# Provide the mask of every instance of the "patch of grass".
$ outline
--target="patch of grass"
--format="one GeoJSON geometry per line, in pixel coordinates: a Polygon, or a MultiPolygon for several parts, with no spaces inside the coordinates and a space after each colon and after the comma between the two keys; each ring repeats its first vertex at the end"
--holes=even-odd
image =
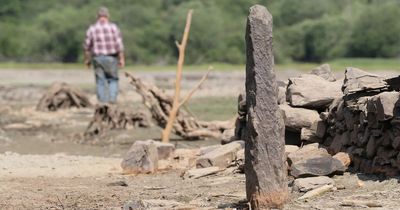
{"type": "MultiPolygon", "coordinates": [[[[400,59],[368,58],[342,58],[324,62],[330,64],[334,71],[343,71],[347,67],[356,67],[367,71],[386,70],[400,70],[400,59]]],[[[0,64],[0,69],[34,69],[41,70],[39,69],[52,70],[81,70],[85,68],[83,64],[77,63],[24,63],[4,62],[0,64]]],[[[184,65],[184,71],[206,71],[210,65],[214,70],[218,72],[245,71],[245,64],[240,65],[236,64],[216,63],[209,63],[211,64],[191,65],[184,65]]],[[[176,71],[176,65],[128,65],[123,69],[127,71],[146,72],[176,71]]],[[[288,70],[309,71],[317,66],[322,64],[314,63],[292,62],[277,64],[276,67],[277,71],[284,70],[288,70]]]]}
{"type": "Polygon", "coordinates": [[[227,120],[231,119],[236,116],[237,110],[237,101],[236,97],[203,97],[201,98],[193,98],[188,102],[187,106],[190,112],[192,113],[201,120],[207,121],[216,120],[227,120]]]}

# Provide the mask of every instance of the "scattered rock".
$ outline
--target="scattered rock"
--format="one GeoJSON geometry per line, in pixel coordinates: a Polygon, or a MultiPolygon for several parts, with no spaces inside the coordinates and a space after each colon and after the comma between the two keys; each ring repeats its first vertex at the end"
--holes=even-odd
{"type": "Polygon", "coordinates": [[[336,81],[336,79],[334,75],[331,70],[331,68],[329,64],[323,64],[311,70],[310,74],[313,74],[319,76],[324,79],[330,82],[332,82],[336,81]]]}
{"type": "Polygon", "coordinates": [[[200,168],[192,169],[187,171],[186,174],[188,178],[192,178],[195,179],[210,175],[218,173],[218,172],[222,170],[218,167],[209,167],[205,168],[200,168]]]}
{"type": "Polygon", "coordinates": [[[136,141],[131,147],[125,156],[121,164],[122,169],[124,174],[148,173],[153,173],[157,170],[158,166],[158,152],[156,144],[153,140],[149,140],[145,141],[136,141]]]}
{"type": "Polygon", "coordinates": [[[126,187],[129,185],[124,181],[116,181],[114,182],[108,183],[107,186],[121,186],[126,187]]]}
{"type": "Polygon", "coordinates": [[[307,192],[309,191],[325,185],[334,185],[334,180],[326,176],[317,176],[319,177],[300,178],[299,178],[294,181],[293,188],[294,190],[302,192],[307,192]]]}
{"type": "Polygon", "coordinates": [[[215,166],[222,168],[226,168],[232,161],[236,159],[236,155],[238,150],[244,148],[244,142],[242,141],[235,141],[228,144],[223,145],[213,150],[212,151],[201,156],[196,160],[196,167],[199,168],[204,168],[208,167],[215,166]]]}
{"type": "Polygon", "coordinates": [[[175,145],[170,143],[165,143],[156,141],[154,142],[157,148],[158,154],[158,158],[159,160],[164,159],[168,159],[173,156],[173,154],[175,150],[175,145]]]}
{"type": "Polygon", "coordinates": [[[174,200],[161,200],[153,199],[149,199],[147,200],[143,200],[129,201],[124,204],[123,209],[126,210],[135,210],[154,209],[175,209],[178,207],[183,206],[185,205],[181,203],[174,200]]]}
{"type": "Polygon", "coordinates": [[[293,176],[297,178],[301,177],[320,176],[332,175],[337,174],[343,174],[347,168],[338,160],[331,157],[318,157],[314,158],[308,159],[293,163],[291,166],[291,169],[290,174],[293,176]]]}

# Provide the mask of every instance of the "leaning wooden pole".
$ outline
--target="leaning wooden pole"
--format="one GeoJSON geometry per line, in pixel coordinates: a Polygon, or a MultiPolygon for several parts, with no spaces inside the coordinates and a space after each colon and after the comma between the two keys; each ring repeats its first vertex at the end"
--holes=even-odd
{"type": "Polygon", "coordinates": [[[188,14],[187,15],[186,23],[184,31],[182,40],[180,44],[177,42],[176,44],[179,51],[179,56],[177,66],[177,68],[175,86],[175,90],[172,108],[170,112],[166,127],[165,128],[162,133],[162,142],[169,142],[169,139],[173,124],[176,118],[177,113],[179,109],[180,91],[181,88],[182,70],[184,62],[185,53],[185,49],[186,47],[190,29],[193,10],[189,10],[188,14]]]}
{"type": "Polygon", "coordinates": [[[246,37],[246,53],[247,57],[246,70],[246,97],[248,120],[246,127],[245,148],[245,162],[246,188],[247,198],[251,205],[252,209],[261,209],[282,208],[288,197],[287,179],[286,168],[284,161],[284,125],[277,102],[277,84],[274,69],[274,64],[272,34],[272,16],[265,7],[258,5],[251,7],[247,22],[246,37]]]}

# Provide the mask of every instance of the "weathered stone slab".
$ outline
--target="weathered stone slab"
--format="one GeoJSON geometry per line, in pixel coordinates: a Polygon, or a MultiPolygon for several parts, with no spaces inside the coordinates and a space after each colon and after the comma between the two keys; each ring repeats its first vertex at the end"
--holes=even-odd
{"type": "Polygon", "coordinates": [[[152,140],[145,141],[136,141],[131,147],[125,156],[121,164],[122,169],[124,174],[148,173],[152,173],[156,171],[158,166],[158,153],[156,143],[152,140]]]}
{"type": "Polygon", "coordinates": [[[349,155],[350,154],[348,154],[344,152],[340,152],[336,154],[332,157],[342,162],[343,165],[347,167],[351,164],[351,159],[349,155]]]}
{"type": "Polygon", "coordinates": [[[320,109],[328,107],[332,102],[336,98],[343,96],[341,89],[342,81],[330,82],[316,75],[310,74],[304,74],[299,77],[291,78],[289,79],[289,83],[286,94],[289,104],[296,107],[300,107],[320,109]]]}
{"type": "Polygon", "coordinates": [[[278,87],[278,104],[287,104],[286,99],[286,87],[278,87]]]}
{"type": "Polygon", "coordinates": [[[303,108],[295,108],[285,104],[283,105],[279,105],[280,110],[281,110],[286,128],[291,130],[294,131],[300,132],[302,128],[310,128],[314,121],[321,120],[317,111],[303,108]]]}
{"type": "Polygon", "coordinates": [[[205,168],[199,168],[188,170],[185,175],[187,175],[188,178],[192,178],[195,179],[210,175],[218,173],[218,172],[222,170],[218,167],[209,167],[205,168]]]}
{"type": "Polygon", "coordinates": [[[363,70],[351,67],[347,67],[345,71],[345,78],[343,83],[342,90],[345,95],[357,92],[383,88],[387,85],[383,77],[363,71],[363,70]]]}
{"type": "Polygon", "coordinates": [[[285,153],[286,157],[290,154],[299,150],[300,148],[298,146],[294,145],[285,145],[285,153]]]}
{"type": "Polygon", "coordinates": [[[244,141],[235,141],[221,146],[199,157],[196,161],[196,167],[199,168],[203,168],[215,166],[222,168],[226,168],[232,161],[236,159],[236,155],[238,150],[242,149],[244,145],[244,141]]]}
{"type": "Polygon", "coordinates": [[[319,157],[308,159],[293,163],[291,166],[291,169],[290,174],[296,178],[301,177],[320,176],[324,176],[338,174],[342,174],[346,171],[347,167],[344,166],[341,161],[338,160],[329,156],[330,157],[319,157]]]}
{"type": "Polygon", "coordinates": [[[301,140],[304,141],[318,143],[322,141],[322,139],[317,136],[315,131],[311,129],[307,128],[302,128],[301,131],[301,140]]]}
{"type": "Polygon", "coordinates": [[[303,192],[307,192],[309,191],[328,184],[330,185],[334,185],[334,180],[326,176],[319,176],[317,177],[299,178],[294,181],[293,186],[293,190],[303,192]]]}
{"type": "Polygon", "coordinates": [[[261,209],[282,208],[284,203],[288,197],[288,191],[286,177],[287,172],[284,160],[285,147],[284,130],[284,123],[279,111],[277,93],[277,83],[274,69],[272,24],[272,17],[265,7],[258,5],[250,7],[249,15],[247,20],[246,37],[246,96],[247,116],[245,142],[246,142],[245,155],[246,193],[252,209],[261,209]]]}
{"type": "Polygon", "coordinates": [[[368,112],[372,112],[376,113],[377,120],[382,121],[388,120],[393,118],[396,105],[398,105],[396,103],[400,98],[400,93],[398,92],[393,91],[391,92],[383,92],[377,95],[372,97],[367,103],[368,112]]]}
{"type": "Polygon", "coordinates": [[[330,156],[326,149],[322,148],[319,148],[319,144],[317,143],[313,143],[315,144],[310,144],[306,145],[298,150],[288,155],[288,161],[291,166],[292,164],[300,161],[309,159],[317,157],[330,157],[330,156]]]}
{"type": "Polygon", "coordinates": [[[311,70],[310,74],[313,74],[319,76],[324,79],[328,81],[332,82],[336,81],[336,79],[334,75],[331,70],[331,68],[329,64],[323,64],[311,70]]]}

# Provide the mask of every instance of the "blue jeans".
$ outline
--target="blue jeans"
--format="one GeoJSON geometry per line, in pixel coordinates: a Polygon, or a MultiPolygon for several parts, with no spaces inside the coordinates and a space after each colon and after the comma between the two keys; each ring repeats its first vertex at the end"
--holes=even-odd
{"type": "Polygon", "coordinates": [[[93,57],[93,63],[96,81],[96,91],[98,100],[103,103],[116,103],[117,99],[118,91],[118,61],[116,57],[110,56],[101,55],[93,57]]]}

